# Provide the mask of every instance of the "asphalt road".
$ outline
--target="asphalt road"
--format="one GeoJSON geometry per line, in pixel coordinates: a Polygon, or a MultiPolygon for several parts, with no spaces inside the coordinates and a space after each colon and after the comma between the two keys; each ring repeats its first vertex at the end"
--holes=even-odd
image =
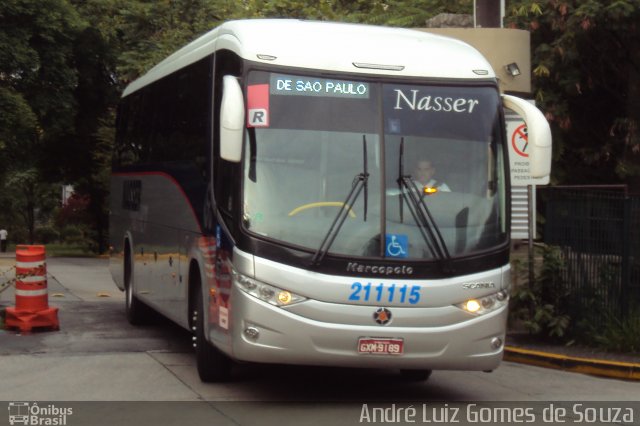
{"type": "MultiPolygon", "coordinates": [[[[229,383],[204,384],[197,378],[190,334],[162,318],[145,327],[133,327],[127,323],[124,314],[124,295],[113,284],[104,259],[51,258],[47,260],[50,306],[59,307],[60,330],[22,334],[11,331],[0,331],[0,401],[48,401],[52,404],[72,404],[75,408],[76,424],[290,424],[294,418],[296,424],[358,424],[367,419],[363,404],[383,406],[424,407],[434,405],[447,408],[470,402],[508,404],[518,401],[534,406],[541,413],[551,401],[640,401],[640,384],[505,362],[494,373],[437,371],[425,383],[408,383],[393,371],[238,364],[229,383]],[[121,422],[113,423],[116,413],[122,414],[121,422]]],[[[10,276],[11,259],[3,258],[0,262],[0,281],[10,276]]],[[[0,293],[0,306],[12,306],[13,289],[0,293]]],[[[640,424],[640,404],[637,408],[632,424],[640,424]]],[[[0,412],[0,426],[8,419],[0,412]]]]}

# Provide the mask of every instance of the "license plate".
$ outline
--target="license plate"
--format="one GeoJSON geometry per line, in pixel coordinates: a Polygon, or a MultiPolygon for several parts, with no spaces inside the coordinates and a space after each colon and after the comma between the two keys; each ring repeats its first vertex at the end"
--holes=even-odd
{"type": "Polygon", "coordinates": [[[360,338],[358,342],[358,353],[363,354],[386,355],[401,355],[403,352],[403,339],[391,338],[360,338]]]}

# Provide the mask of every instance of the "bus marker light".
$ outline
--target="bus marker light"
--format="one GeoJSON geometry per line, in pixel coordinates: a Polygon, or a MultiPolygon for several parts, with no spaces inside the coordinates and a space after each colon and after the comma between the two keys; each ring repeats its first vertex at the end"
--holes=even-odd
{"type": "Polygon", "coordinates": [[[353,62],[353,65],[358,68],[367,69],[372,69],[392,71],[400,71],[404,70],[405,66],[401,65],[374,64],[368,63],[361,63],[353,62]]]}

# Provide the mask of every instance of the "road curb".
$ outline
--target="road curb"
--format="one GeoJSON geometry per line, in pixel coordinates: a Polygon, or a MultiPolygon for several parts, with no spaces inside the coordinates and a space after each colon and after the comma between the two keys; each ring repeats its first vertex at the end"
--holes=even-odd
{"type": "Polygon", "coordinates": [[[506,346],[504,350],[504,360],[507,361],[537,366],[604,377],[636,381],[640,381],[640,363],[633,363],[574,357],[545,352],[526,349],[510,346],[506,346]]]}

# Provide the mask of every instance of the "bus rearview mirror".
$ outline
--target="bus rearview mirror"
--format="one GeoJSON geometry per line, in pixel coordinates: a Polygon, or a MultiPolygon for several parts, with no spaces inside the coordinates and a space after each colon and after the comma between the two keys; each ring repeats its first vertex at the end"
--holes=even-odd
{"type": "Polygon", "coordinates": [[[550,127],[547,120],[540,110],[527,100],[509,95],[502,95],[504,106],[512,110],[522,117],[526,124],[527,128],[527,137],[529,160],[529,172],[532,177],[537,178],[547,177],[551,171],[552,149],[552,140],[550,127]]]}
{"type": "Polygon", "coordinates": [[[244,130],[244,123],[245,111],[242,90],[239,82],[237,78],[231,75],[223,76],[223,91],[220,114],[220,156],[225,160],[232,162],[240,162],[242,151],[242,142],[244,130]]]}

